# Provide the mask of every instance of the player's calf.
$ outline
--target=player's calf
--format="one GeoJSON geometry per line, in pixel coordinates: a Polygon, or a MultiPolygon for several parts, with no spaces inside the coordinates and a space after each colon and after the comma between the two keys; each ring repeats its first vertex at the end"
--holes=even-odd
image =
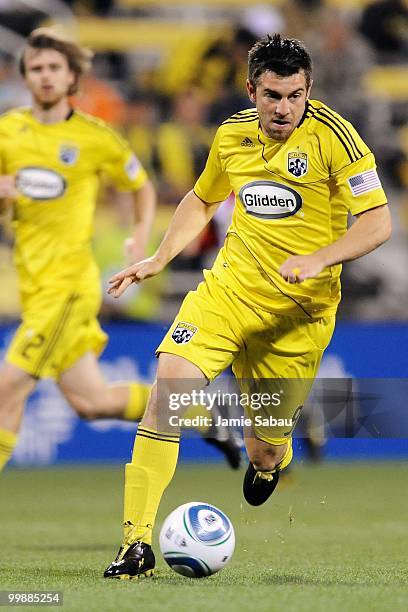
{"type": "Polygon", "coordinates": [[[73,393],[64,393],[65,398],[81,419],[90,420],[113,418],[122,418],[124,409],[123,406],[116,406],[111,402],[109,401],[109,397],[104,396],[86,397],[73,393]]]}
{"type": "Polygon", "coordinates": [[[287,452],[289,443],[287,441],[280,444],[272,444],[258,438],[253,431],[249,435],[246,431],[245,440],[245,444],[249,460],[257,471],[273,471],[282,461],[287,452]]]}
{"type": "Polygon", "coordinates": [[[11,364],[5,363],[0,370],[0,427],[17,433],[19,429],[24,409],[26,399],[35,388],[37,381],[30,374],[11,364]]]}
{"type": "Polygon", "coordinates": [[[2,470],[9,460],[17,443],[19,430],[27,397],[34,389],[37,381],[27,373],[11,364],[4,364],[0,371],[0,470],[2,470]]]}
{"type": "Polygon", "coordinates": [[[289,464],[293,456],[291,440],[284,444],[276,445],[269,444],[261,440],[255,438],[250,441],[246,439],[247,450],[250,461],[243,483],[243,493],[246,501],[251,505],[258,506],[264,503],[269,498],[276,488],[279,480],[280,471],[289,464]]]}

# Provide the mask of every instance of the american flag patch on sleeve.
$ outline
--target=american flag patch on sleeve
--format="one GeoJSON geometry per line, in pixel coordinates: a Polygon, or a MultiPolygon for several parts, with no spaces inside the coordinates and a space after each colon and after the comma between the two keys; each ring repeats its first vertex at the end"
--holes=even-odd
{"type": "Polygon", "coordinates": [[[134,180],[140,167],[141,166],[139,161],[133,153],[125,165],[125,170],[127,175],[130,180],[134,180]]]}
{"type": "Polygon", "coordinates": [[[358,174],[348,178],[348,183],[350,187],[352,193],[355,197],[360,195],[377,189],[382,187],[381,183],[378,176],[376,169],[371,169],[358,174]]]}

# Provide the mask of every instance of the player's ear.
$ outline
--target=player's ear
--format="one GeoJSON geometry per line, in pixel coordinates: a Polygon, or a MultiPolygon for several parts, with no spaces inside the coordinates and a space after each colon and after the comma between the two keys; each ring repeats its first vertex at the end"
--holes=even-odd
{"type": "Polygon", "coordinates": [[[249,98],[251,102],[255,104],[256,102],[256,92],[255,88],[251,82],[247,79],[246,82],[246,87],[249,98]]]}

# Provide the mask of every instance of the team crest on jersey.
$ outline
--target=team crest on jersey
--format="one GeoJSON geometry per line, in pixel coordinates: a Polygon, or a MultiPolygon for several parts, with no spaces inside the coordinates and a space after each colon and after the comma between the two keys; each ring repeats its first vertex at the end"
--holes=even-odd
{"type": "Polygon", "coordinates": [[[288,171],[297,178],[299,178],[303,176],[307,173],[308,169],[308,157],[306,153],[298,152],[289,152],[288,155],[288,171]]]}
{"type": "Polygon", "coordinates": [[[188,343],[191,339],[198,329],[197,327],[189,323],[183,322],[179,322],[173,332],[171,337],[175,343],[180,344],[188,343]]]}
{"type": "Polygon", "coordinates": [[[79,155],[79,151],[78,147],[72,146],[62,145],[60,149],[59,156],[60,161],[67,165],[73,165],[77,160],[79,155]]]}

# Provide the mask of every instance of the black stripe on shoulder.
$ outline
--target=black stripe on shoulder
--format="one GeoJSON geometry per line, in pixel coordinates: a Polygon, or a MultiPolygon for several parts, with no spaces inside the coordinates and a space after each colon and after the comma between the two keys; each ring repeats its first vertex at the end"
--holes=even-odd
{"type": "Polygon", "coordinates": [[[249,108],[251,109],[246,109],[238,112],[230,116],[229,118],[237,118],[251,114],[257,113],[257,109],[255,108],[249,108]]]}
{"type": "Polygon", "coordinates": [[[258,116],[257,112],[253,114],[249,114],[238,117],[236,116],[229,117],[224,121],[242,121],[250,119],[257,118],[258,116]]]}
{"type": "Polygon", "coordinates": [[[353,144],[355,150],[356,150],[360,157],[363,157],[364,154],[360,150],[357,145],[356,141],[348,127],[347,123],[344,119],[327,107],[323,107],[318,110],[323,114],[323,110],[326,115],[332,118],[333,122],[342,127],[348,135],[350,140],[353,144]]]}
{"type": "Polygon", "coordinates": [[[240,111],[228,117],[227,117],[226,121],[229,120],[234,120],[243,119],[257,115],[258,115],[257,110],[256,108],[252,109],[246,109],[242,111],[240,111]]]}
{"type": "Polygon", "coordinates": [[[297,126],[297,128],[301,127],[301,126],[305,120],[306,119],[309,117],[309,113],[311,112],[309,106],[309,102],[310,101],[306,100],[305,108],[303,114],[299,123],[297,126]]]}
{"type": "Polygon", "coordinates": [[[351,163],[354,163],[356,160],[352,154],[348,146],[340,134],[336,130],[333,125],[323,119],[315,114],[310,117],[320,122],[330,128],[335,134],[339,140],[342,144],[349,158],[351,163]]]}
{"type": "Polygon", "coordinates": [[[234,124],[241,123],[252,122],[258,120],[258,115],[255,116],[250,118],[241,119],[236,120],[238,119],[232,120],[234,119],[228,119],[224,121],[221,125],[229,124],[236,123],[234,124]]]}
{"type": "Polygon", "coordinates": [[[362,158],[363,154],[358,147],[355,140],[351,134],[345,123],[343,123],[339,117],[336,117],[336,115],[326,107],[323,107],[318,109],[314,109],[316,112],[329,121],[341,132],[348,142],[351,147],[351,149],[356,158],[356,160],[362,158]]]}
{"type": "Polygon", "coordinates": [[[355,156],[351,152],[348,145],[344,140],[340,133],[336,129],[333,124],[326,121],[320,117],[317,116],[317,113],[313,113],[315,114],[311,115],[311,119],[314,119],[320,123],[322,123],[332,130],[340,141],[344,148],[348,156],[351,163],[353,163],[356,161],[355,156]]]}

